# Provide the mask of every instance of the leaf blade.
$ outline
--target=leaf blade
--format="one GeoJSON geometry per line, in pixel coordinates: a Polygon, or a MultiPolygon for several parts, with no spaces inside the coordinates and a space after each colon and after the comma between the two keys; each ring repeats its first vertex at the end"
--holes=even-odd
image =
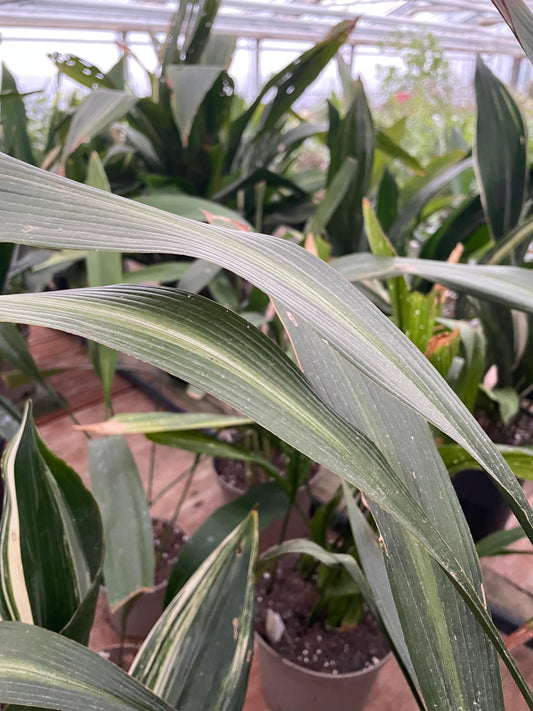
{"type": "Polygon", "coordinates": [[[94,440],[89,441],[89,468],[93,492],[101,511],[106,543],[106,552],[104,560],[104,575],[110,608],[113,612],[138,591],[152,588],[154,583],[154,554],[151,518],[140,475],[126,440],[121,436],[94,440]]]}

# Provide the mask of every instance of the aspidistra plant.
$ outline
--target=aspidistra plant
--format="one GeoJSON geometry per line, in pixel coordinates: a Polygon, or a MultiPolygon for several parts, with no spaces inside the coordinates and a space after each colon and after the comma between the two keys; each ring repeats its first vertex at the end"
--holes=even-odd
{"type": "MultiPolygon", "coordinates": [[[[0,297],[0,318],[50,326],[85,336],[179,374],[227,402],[315,460],[333,470],[361,490],[369,501],[389,518],[379,526],[392,586],[398,601],[411,577],[425,590],[430,578],[422,554],[435,562],[449,584],[435,587],[436,599],[453,606],[455,596],[464,600],[477,624],[457,625],[445,633],[432,605],[427,612],[439,636],[431,658],[421,650],[425,643],[404,628],[419,687],[432,708],[465,707],[466,699],[474,699],[485,708],[502,708],[500,679],[494,675],[496,649],[502,655],[532,709],[533,697],[504,646],[485,609],[476,558],[468,541],[457,546],[453,533],[461,516],[452,492],[444,489],[437,508],[432,488],[438,478],[436,459],[423,478],[420,462],[401,462],[385,442],[388,429],[394,429],[394,439],[430,455],[428,435],[401,408],[392,422],[384,415],[390,404],[367,393],[360,383],[336,393],[321,388],[313,373],[313,364],[302,359],[305,349],[292,337],[308,378],[263,334],[213,302],[174,289],[121,286],[0,297]],[[382,418],[364,429],[345,409],[343,398],[352,391],[366,419],[376,407],[382,418]],[[427,688],[428,677],[447,670],[452,655],[457,661],[442,698],[427,688]],[[399,542],[398,529],[420,547],[408,550],[399,542]],[[401,573],[404,585],[391,581],[401,573]],[[400,545],[398,556],[389,552],[400,545]],[[471,655],[473,643],[480,652],[471,655]]],[[[430,422],[461,444],[491,475],[510,502],[527,535],[533,538],[533,513],[514,476],[490,440],[427,360],[382,313],[336,271],[296,245],[271,237],[198,224],[45,173],[6,157],[0,159],[0,192],[4,198],[0,212],[0,239],[39,246],[136,252],[153,250],[208,259],[242,276],[275,298],[286,323],[299,334],[310,329],[333,362],[347,369],[351,383],[351,368],[393,395],[410,412],[430,422]]],[[[334,377],[336,365],[322,369],[322,378],[334,377]]],[[[527,270],[505,267],[518,277],[527,270]]]]}

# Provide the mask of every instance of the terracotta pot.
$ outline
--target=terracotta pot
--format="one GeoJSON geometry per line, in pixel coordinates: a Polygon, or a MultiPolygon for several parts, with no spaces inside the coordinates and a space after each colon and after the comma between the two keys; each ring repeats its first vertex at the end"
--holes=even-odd
{"type": "MultiPolygon", "coordinates": [[[[127,637],[145,638],[162,613],[168,578],[159,583],[149,592],[140,593],[131,603],[110,614],[110,623],[114,630],[127,637]]],[[[186,535],[179,526],[174,526],[174,530],[179,532],[183,537],[183,543],[186,539],[186,535]]],[[[169,525],[164,519],[152,519],[156,521],[169,525]]]]}
{"type": "Polygon", "coordinates": [[[365,702],[376,680],[379,671],[391,656],[391,652],[371,667],[351,673],[334,675],[310,670],[295,664],[280,656],[260,635],[255,633],[256,650],[259,663],[262,689],[265,700],[271,711],[362,711],[365,707],[365,702]]]}
{"type": "MultiPolygon", "coordinates": [[[[279,543],[283,524],[283,516],[262,530],[259,535],[259,554],[279,543]]],[[[288,540],[307,537],[309,534],[309,530],[305,522],[297,510],[294,507],[290,515],[286,531],[284,536],[284,540],[288,540]]],[[[232,502],[243,495],[244,491],[238,487],[229,483],[218,474],[214,459],[212,464],[218,482],[223,494],[225,504],[232,502]]],[[[302,486],[298,491],[296,497],[296,502],[300,508],[305,514],[309,514],[311,506],[311,496],[309,486],[313,480],[313,476],[307,486],[302,486]]]]}

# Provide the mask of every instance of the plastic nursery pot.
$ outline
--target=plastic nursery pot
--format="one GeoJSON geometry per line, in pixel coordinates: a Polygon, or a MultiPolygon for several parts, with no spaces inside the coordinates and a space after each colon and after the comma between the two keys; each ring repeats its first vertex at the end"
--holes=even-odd
{"type": "Polygon", "coordinates": [[[110,622],[113,629],[127,637],[145,638],[162,613],[167,584],[170,573],[177,559],[178,551],[186,540],[187,536],[179,526],[172,527],[165,519],[154,518],[152,520],[154,531],[154,541],[156,554],[156,584],[150,592],[141,593],[130,603],[110,615],[110,622]],[[170,529],[171,533],[171,550],[163,549],[163,554],[157,559],[159,551],[156,541],[164,542],[163,533],[167,535],[170,529]]]}
{"type": "MultiPolygon", "coordinates": [[[[259,554],[279,543],[283,525],[283,516],[262,530],[259,535],[259,554]]],[[[309,536],[309,528],[295,506],[290,514],[284,537],[284,540],[290,540],[309,536]]],[[[226,480],[218,473],[216,459],[211,462],[218,482],[223,494],[225,504],[232,502],[244,494],[246,490],[226,480]]],[[[316,476],[316,472],[306,486],[299,487],[296,497],[296,503],[302,512],[308,516],[311,508],[311,495],[309,487],[316,476]]]]}
{"type": "Polygon", "coordinates": [[[256,632],[255,636],[257,656],[259,662],[261,682],[264,698],[271,711],[362,711],[380,670],[391,657],[390,653],[370,667],[352,673],[335,675],[311,670],[295,664],[281,656],[256,632]]]}
{"type": "Polygon", "coordinates": [[[458,472],[453,478],[452,482],[471,532],[474,542],[503,528],[511,512],[510,508],[505,500],[496,487],[483,470],[469,469],[458,472]]]}

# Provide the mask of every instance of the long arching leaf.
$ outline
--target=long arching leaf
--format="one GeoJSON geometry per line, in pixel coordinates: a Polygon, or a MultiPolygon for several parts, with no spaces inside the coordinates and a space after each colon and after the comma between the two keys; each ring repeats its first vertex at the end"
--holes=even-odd
{"type": "MultiPolygon", "coordinates": [[[[492,635],[493,641],[499,643],[499,637],[484,606],[479,566],[470,534],[452,491],[448,474],[439,457],[428,427],[417,415],[382,390],[336,354],[304,324],[294,325],[282,310],[280,314],[285,323],[302,367],[319,393],[346,418],[380,443],[389,462],[424,507],[434,526],[443,533],[452,546],[474,591],[465,602],[449,578],[450,569],[437,567],[421,546],[372,501],[368,504],[377,524],[383,545],[383,554],[405,638],[421,692],[429,709],[445,711],[450,708],[475,708],[478,702],[482,708],[503,709],[500,681],[491,672],[496,662],[495,653],[476,621],[476,617],[492,635]]],[[[506,658],[525,694],[527,689],[511,659],[506,658]]]]}
{"type": "Polygon", "coordinates": [[[349,255],[333,261],[333,265],[345,276],[352,281],[359,281],[375,278],[389,278],[401,275],[415,275],[443,285],[453,290],[505,305],[518,310],[533,312],[533,274],[531,270],[519,267],[466,264],[457,264],[425,259],[421,260],[398,257],[381,257],[368,254],[349,255]]]}
{"type": "Polygon", "coordinates": [[[495,480],[508,498],[525,530],[533,537],[533,513],[515,478],[488,437],[450,388],[413,344],[409,342],[379,310],[330,267],[294,244],[269,236],[238,232],[192,222],[62,179],[3,156],[0,160],[0,194],[4,198],[0,207],[0,240],[40,246],[92,248],[113,251],[149,252],[154,251],[185,254],[210,260],[239,274],[283,303],[296,321],[303,318],[346,359],[401,400],[421,414],[467,449],[495,480]]]}

